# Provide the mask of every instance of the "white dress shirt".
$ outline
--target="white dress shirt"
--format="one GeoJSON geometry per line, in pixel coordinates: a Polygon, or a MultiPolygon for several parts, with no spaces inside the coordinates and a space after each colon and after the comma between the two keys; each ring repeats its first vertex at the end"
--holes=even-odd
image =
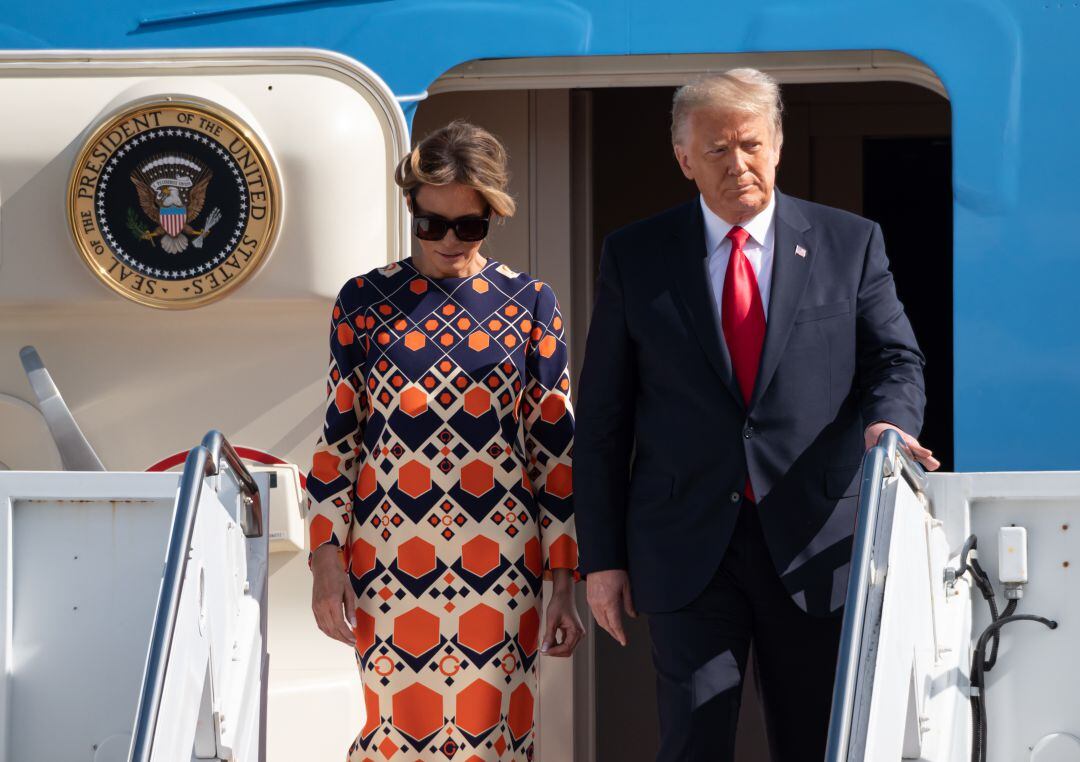
{"type": "MultiPolygon", "coordinates": [[[[741,226],[750,236],[742,249],[752,267],[758,284],[766,319],[768,314],[774,255],[775,225],[775,192],[773,192],[766,208],[741,226]]],[[[735,226],[714,213],[700,196],[704,217],[708,272],[715,303],[717,317],[722,315],[722,299],[724,283],[733,243],[725,236],[735,226]]]]}

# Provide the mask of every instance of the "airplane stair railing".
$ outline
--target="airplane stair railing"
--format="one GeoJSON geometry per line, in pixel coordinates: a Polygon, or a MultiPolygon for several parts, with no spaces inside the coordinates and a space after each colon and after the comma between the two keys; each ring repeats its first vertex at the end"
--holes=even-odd
{"type": "Polygon", "coordinates": [[[898,433],[888,429],[864,457],[850,573],[835,682],[825,762],[854,762],[863,760],[861,745],[865,741],[874,669],[864,661],[865,654],[874,652],[874,641],[878,636],[884,596],[885,557],[891,538],[893,501],[883,494],[887,478],[900,476],[915,494],[925,501],[926,474],[922,467],[909,456],[898,433]]]}
{"type": "Polygon", "coordinates": [[[1073,688],[1080,677],[1080,656],[1075,649],[1078,603],[1070,566],[1076,550],[1074,525],[1080,524],[1080,471],[970,472],[927,474],[905,453],[899,436],[890,430],[864,458],[851,567],[832,704],[825,762],[1012,762],[1080,762],[1080,698],[1073,688]]]}
{"type": "Polygon", "coordinates": [[[265,760],[267,548],[263,507],[258,485],[233,448],[218,431],[212,431],[188,455],[179,485],[128,758],[129,762],[187,762],[191,759],[265,760]]]}

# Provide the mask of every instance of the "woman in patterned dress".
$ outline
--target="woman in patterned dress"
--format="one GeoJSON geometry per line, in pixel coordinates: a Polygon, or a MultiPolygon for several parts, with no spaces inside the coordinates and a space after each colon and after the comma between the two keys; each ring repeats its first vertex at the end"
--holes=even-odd
{"type": "Polygon", "coordinates": [[[511,217],[506,151],[493,135],[466,122],[453,122],[424,139],[399,165],[394,178],[407,197],[421,252],[345,283],[333,307],[325,423],[307,483],[314,614],[322,632],[355,648],[364,686],[367,720],[348,754],[348,762],[533,760],[538,654],[568,657],[584,633],[571,593],[577,558],[571,483],[573,424],[564,327],[552,288],[479,253],[491,217],[511,217]],[[544,632],[540,633],[542,580],[553,579],[544,632]]]}

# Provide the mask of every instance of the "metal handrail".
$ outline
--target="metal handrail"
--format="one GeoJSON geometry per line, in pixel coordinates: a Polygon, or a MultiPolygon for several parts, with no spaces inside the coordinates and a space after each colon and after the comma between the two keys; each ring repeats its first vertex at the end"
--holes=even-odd
{"type": "Polygon", "coordinates": [[[899,466],[901,474],[916,493],[921,493],[926,491],[928,483],[926,472],[922,466],[912,458],[899,433],[892,428],[882,433],[879,439],[878,444],[886,449],[885,469],[885,476],[891,476],[895,467],[899,466]]]}
{"type": "Polygon", "coordinates": [[[174,637],[180,599],[204,478],[219,474],[223,460],[235,477],[245,502],[245,519],[251,521],[244,531],[246,536],[261,536],[263,525],[261,503],[257,484],[232,447],[219,431],[213,430],[205,436],[201,445],[192,449],[186,458],[170,532],[163,575],[150,636],[150,643],[128,758],[130,762],[149,762],[151,756],[163,691],[168,657],[174,637]]]}
{"type": "Polygon", "coordinates": [[[826,762],[848,762],[862,637],[865,630],[868,597],[871,584],[874,543],[882,507],[881,496],[884,479],[897,471],[918,494],[924,492],[928,484],[925,470],[910,457],[898,432],[888,429],[880,437],[877,445],[869,450],[863,461],[860,494],[851,564],[851,574],[846,598],[825,757],[826,762]]]}
{"type": "Polygon", "coordinates": [[[237,452],[220,431],[212,429],[204,438],[201,445],[209,451],[215,474],[219,472],[219,466],[222,461],[231,469],[241,488],[245,507],[245,511],[241,519],[242,528],[246,537],[251,538],[263,536],[263,514],[258,486],[237,452]]]}

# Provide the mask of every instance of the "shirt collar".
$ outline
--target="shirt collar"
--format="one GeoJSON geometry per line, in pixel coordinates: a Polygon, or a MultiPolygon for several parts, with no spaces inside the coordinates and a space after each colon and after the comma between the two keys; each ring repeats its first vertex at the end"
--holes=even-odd
{"type": "MultiPolygon", "coordinates": [[[[776,199],[776,192],[774,188],[767,206],[754,217],[742,225],[754,242],[763,247],[767,247],[772,236],[776,199]]],[[[734,225],[726,221],[711,210],[707,205],[703,197],[698,196],[704,217],[706,243],[710,256],[718,248],[734,225]]]]}

